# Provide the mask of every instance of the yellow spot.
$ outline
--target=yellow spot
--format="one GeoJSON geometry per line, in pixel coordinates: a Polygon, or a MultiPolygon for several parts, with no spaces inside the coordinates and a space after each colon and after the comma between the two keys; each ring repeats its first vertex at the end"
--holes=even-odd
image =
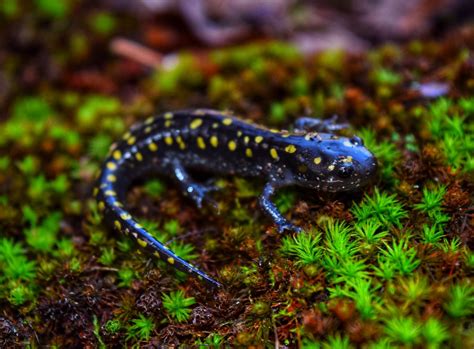
{"type": "Polygon", "coordinates": [[[272,158],[278,160],[279,158],[277,151],[273,148],[270,149],[270,154],[272,158]]]}
{"type": "Polygon", "coordinates": [[[152,131],[152,127],[149,126],[145,128],[145,133],[150,133],[152,131]]]}
{"type": "Polygon", "coordinates": [[[98,192],[99,192],[99,188],[95,187],[93,190],[93,196],[97,196],[98,192]]]}
{"type": "Polygon", "coordinates": [[[123,220],[127,220],[131,219],[131,218],[130,214],[126,213],[122,213],[120,216],[123,220]]]}
{"type": "Polygon", "coordinates": [[[165,127],[167,128],[171,126],[172,125],[172,121],[170,120],[166,120],[164,124],[165,127]]]}
{"type": "Polygon", "coordinates": [[[217,123],[213,123],[212,126],[212,128],[215,128],[213,129],[218,128],[219,124],[217,123]]]}
{"type": "Polygon", "coordinates": [[[195,119],[190,123],[190,127],[191,129],[195,129],[201,126],[203,122],[202,119],[198,118],[196,119],[195,119]]]}
{"type": "Polygon", "coordinates": [[[120,160],[122,156],[122,154],[120,150],[115,150],[113,153],[113,158],[116,160],[120,160]]]}
{"type": "Polygon", "coordinates": [[[228,142],[228,147],[230,151],[234,151],[235,150],[237,146],[235,141],[232,140],[228,142]]]}
{"type": "Polygon", "coordinates": [[[253,155],[252,149],[248,148],[247,148],[245,152],[246,156],[248,157],[252,157],[253,155]]]}
{"type": "Polygon", "coordinates": [[[167,260],[168,263],[173,264],[174,264],[175,260],[171,257],[170,256],[167,260]]]}
{"type": "Polygon", "coordinates": [[[244,139],[244,143],[247,144],[249,143],[250,138],[247,136],[245,136],[244,139]]]}
{"type": "Polygon", "coordinates": [[[98,206],[99,210],[103,211],[105,208],[105,203],[101,201],[98,203],[98,206]]]}
{"type": "Polygon", "coordinates": [[[106,192],[105,190],[105,195],[110,196],[116,196],[116,192],[112,190],[107,190],[106,192]]]}
{"type": "Polygon", "coordinates": [[[170,136],[166,136],[165,139],[165,143],[168,145],[172,145],[173,143],[173,138],[170,136]]]}
{"type": "Polygon", "coordinates": [[[334,165],[329,165],[328,168],[329,171],[333,171],[335,167],[334,165]]]}
{"type": "Polygon", "coordinates": [[[137,138],[133,136],[131,137],[127,140],[127,142],[130,146],[131,145],[135,143],[136,139],[137,138]]]}
{"type": "Polygon", "coordinates": [[[155,251],[153,254],[155,257],[160,258],[161,258],[159,252],[155,251]]]}
{"type": "Polygon", "coordinates": [[[269,131],[273,133],[277,133],[280,131],[276,129],[270,129],[269,131]]]}
{"type": "Polygon", "coordinates": [[[206,147],[206,145],[204,139],[201,137],[197,137],[197,144],[200,149],[205,149],[206,147]]]}
{"type": "Polygon", "coordinates": [[[180,149],[183,150],[186,148],[186,145],[183,140],[181,136],[178,136],[177,135],[176,140],[178,144],[180,149]]]}
{"type": "Polygon", "coordinates": [[[285,134],[280,135],[285,138],[287,138],[291,135],[289,133],[285,133],[285,134]]]}
{"type": "Polygon", "coordinates": [[[140,152],[136,152],[135,156],[138,161],[142,161],[143,159],[143,157],[141,153],[140,152]]]}
{"type": "Polygon", "coordinates": [[[215,136],[211,136],[210,141],[211,145],[216,148],[218,147],[218,138],[215,136]]]}
{"type": "Polygon", "coordinates": [[[231,125],[233,121],[232,118],[226,118],[222,120],[222,124],[223,124],[227,126],[231,125]]]}
{"type": "Polygon", "coordinates": [[[124,140],[126,140],[130,138],[131,137],[131,133],[130,132],[126,132],[123,137],[124,140]]]}
{"type": "Polygon", "coordinates": [[[242,135],[242,131],[238,130],[240,131],[237,131],[237,137],[241,137],[242,135]]]}
{"type": "Polygon", "coordinates": [[[313,158],[315,159],[313,160],[316,165],[320,164],[322,160],[321,157],[315,157],[317,158],[313,158]]]}
{"type": "Polygon", "coordinates": [[[167,119],[171,119],[173,118],[173,114],[170,112],[168,112],[164,114],[164,118],[167,119]]]}
{"type": "Polygon", "coordinates": [[[352,156],[348,156],[342,160],[344,163],[351,163],[353,159],[352,156]]]}
{"type": "Polygon", "coordinates": [[[106,166],[108,169],[113,171],[114,170],[118,167],[117,166],[114,162],[108,162],[106,166]]]}
{"type": "Polygon", "coordinates": [[[296,147],[293,145],[292,144],[288,145],[286,148],[285,146],[285,151],[288,153],[292,153],[296,152],[296,147]]]}
{"type": "Polygon", "coordinates": [[[142,229],[142,226],[140,224],[136,223],[135,224],[135,228],[138,229],[142,229]]]}
{"type": "Polygon", "coordinates": [[[138,244],[142,247],[146,247],[147,246],[147,242],[146,241],[141,239],[137,239],[138,244]]]}
{"type": "Polygon", "coordinates": [[[112,175],[108,175],[107,177],[107,181],[111,182],[115,182],[116,180],[116,176],[111,174],[112,175]]]}
{"type": "Polygon", "coordinates": [[[256,136],[255,138],[255,142],[258,144],[262,142],[263,141],[263,137],[261,136],[256,136]]]}
{"type": "Polygon", "coordinates": [[[118,207],[123,207],[122,203],[121,203],[118,201],[114,201],[113,206],[118,207]]]}
{"type": "Polygon", "coordinates": [[[114,223],[115,227],[119,230],[121,230],[121,223],[117,220],[115,220],[114,223]]]}
{"type": "Polygon", "coordinates": [[[148,147],[150,150],[150,151],[154,152],[158,150],[158,147],[156,143],[153,142],[149,144],[148,147]]]}
{"type": "Polygon", "coordinates": [[[150,117],[145,120],[145,124],[147,125],[151,124],[154,120],[154,117],[150,117]]]}

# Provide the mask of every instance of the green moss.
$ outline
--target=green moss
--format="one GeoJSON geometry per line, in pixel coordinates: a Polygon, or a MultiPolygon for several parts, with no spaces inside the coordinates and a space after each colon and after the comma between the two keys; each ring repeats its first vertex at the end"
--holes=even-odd
{"type": "Polygon", "coordinates": [[[390,86],[397,85],[402,81],[402,77],[397,73],[391,70],[383,68],[379,68],[372,71],[372,75],[371,77],[373,81],[376,85],[386,85],[390,86]]]}
{"type": "Polygon", "coordinates": [[[428,348],[433,349],[438,348],[442,348],[442,343],[446,341],[449,337],[448,330],[446,326],[442,322],[435,318],[431,317],[426,320],[427,321],[423,324],[422,331],[422,335],[424,338],[428,348]]]}
{"type": "Polygon", "coordinates": [[[39,12],[46,16],[54,19],[58,19],[63,18],[69,13],[71,8],[71,4],[69,0],[58,1],[40,0],[33,0],[39,12]]]}
{"type": "Polygon", "coordinates": [[[166,186],[161,180],[155,179],[146,182],[144,188],[147,194],[152,196],[155,197],[159,197],[164,193],[166,189],[166,186]]]}
{"type": "Polygon", "coordinates": [[[374,219],[365,219],[367,220],[358,221],[354,226],[354,231],[359,239],[367,244],[372,245],[377,244],[384,238],[388,235],[388,231],[387,231],[382,228],[382,224],[378,221],[374,219]]]}
{"type": "Polygon", "coordinates": [[[87,97],[83,102],[77,112],[76,116],[76,120],[79,127],[90,129],[97,126],[98,118],[101,116],[106,115],[115,114],[119,113],[121,106],[120,102],[115,98],[97,95],[93,95],[87,97]]]}
{"type": "Polygon", "coordinates": [[[18,0],[4,0],[0,5],[0,13],[4,15],[5,17],[10,18],[14,17],[18,15],[20,11],[20,7],[18,5],[18,0]]]}
{"type": "Polygon", "coordinates": [[[99,262],[104,265],[107,266],[108,266],[112,265],[115,259],[116,258],[114,249],[112,248],[104,248],[99,259],[99,262]]]}
{"type": "Polygon", "coordinates": [[[174,291],[167,294],[163,294],[162,298],[163,306],[167,312],[170,317],[177,322],[182,322],[187,321],[191,312],[190,306],[196,303],[194,297],[186,297],[183,291],[179,290],[178,291],[174,291]]]}
{"type": "Polygon", "coordinates": [[[447,163],[455,169],[470,172],[474,171],[474,162],[472,154],[474,153],[474,123],[467,118],[472,115],[471,108],[471,100],[464,99],[460,101],[460,108],[451,100],[445,98],[441,98],[430,105],[430,110],[431,118],[428,124],[429,129],[439,149],[443,150],[447,163]]]}
{"type": "Polygon", "coordinates": [[[302,267],[313,264],[319,264],[323,253],[323,251],[320,245],[321,235],[320,233],[314,231],[310,232],[305,232],[291,236],[285,236],[282,240],[282,245],[280,249],[282,254],[293,258],[296,260],[295,264],[300,267],[302,267]]]}
{"type": "Polygon", "coordinates": [[[380,192],[377,186],[374,191],[374,195],[370,196],[366,194],[363,200],[360,204],[356,204],[352,207],[351,211],[360,223],[368,220],[372,220],[384,226],[395,226],[400,227],[402,219],[408,216],[407,212],[396,198],[396,194],[390,195],[385,192],[380,192]]]}
{"type": "Polygon", "coordinates": [[[103,35],[108,35],[112,33],[116,29],[117,23],[115,18],[112,14],[105,12],[99,12],[92,15],[90,19],[90,25],[93,31],[98,34],[103,35]]]}
{"type": "Polygon", "coordinates": [[[106,347],[105,343],[104,342],[100,333],[100,325],[96,315],[95,317],[95,315],[94,314],[92,324],[93,322],[93,331],[94,335],[96,338],[98,343],[98,347],[101,349],[105,349],[106,347]]]}
{"type": "Polygon", "coordinates": [[[413,345],[419,342],[420,340],[421,325],[417,323],[415,319],[411,317],[404,317],[400,316],[387,320],[384,329],[386,334],[394,341],[401,344],[409,345],[413,345]]]}
{"type": "Polygon", "coordinates": [[[27,97],[22,97],[16,100],[13,106],[11,116],[13,120],[18,121],[33,121],[38,122],[43,121],[54,114],[54,112],[48,102],[41,97],[33,96],[25,96],[27,97]]]}
{"type": "Polygon", "coordinates": [[[474,315],[474,286],[468,283],[460,283],[452,286],[449,293],[449,297],[448,301],[444,304],[444,308],[447,313],[452,317],[457,318],[466,317],[474,315]]]}
{"type": "Polygon", "coordinates": [[[118,333],[122,328],[122,323],[117,319],[111,319],[106,322],[104,327],[107,332],[113,335],[118,333]]]}
{"type": "Polygon", "coordinates": [[[120,281],[118,285],[120,286],[118,287],[126,287],[126,288],[130,287],[132,283],[135,278],[135,273],[132,269],[126,267],[122,268],[118,271],[118,276],[120,281]]]}
{"type": "Polygon", "coordinates": [[[408,239],[400,239],[398,242],[394,240],[391,244],[385,243],[384,242],[385,248],[381,249],[380,253],[384,262],[391,265],[393,269],[397,271],[403,275],[408,275],[412,273],[419,266],[421,262],[417,257],[417,253],[414,247],[410,247],[408,239]]]}
{"type": "Polygon", "coordinates": [[[395,166],[398,161],[401,157],[400,153],[393,142],[389,140],[377,141],[375,131],[365,128],[358,131],[358,135],[362,138],[366,147],[376,156],[379,166],[381,174],[383,180],[389,183],[396,183],[397,181],[393,175],[395,166]]]}
{"type": "Polygon", "coordinates": [[[152,319],[140,314],[139,317],[131,320],[131,325],[128,326],[126,339],[127,341],[131,339],[142,341],[149,340],[151,335],[155,328],[155,324],[152,319]]]}
{"type": "MultiPolygon", "coordinates": [[[[32,217],[28,219],[30,226],[24,230],[26,241],[32,249],[46,253],[47,252],[52,252],[52,248],[57,240],[57,235],[59,231],[62,218],[62,214],[59,212],[53,212],[37,223],[37,218],[32,219],[32,217]]],[[[24,211],[25,215],[33,216],[32,210],[28,206],[24,206],[24,211]]]]}
{"type": "Polygon", "coordinates": [[[103,134],[98,134],[91,139],[89,143],[89,148],[88,152],[90,156],[98,160],[100,160],[104,159],[107,154],[109,150],[109,148],[112,143],[112,139],[109,135],[103,134]]]}
{"type": "Polygon", "coordinates": [[[285,109],[283,104],[278,102],[272,103],[272,104],[270,108],[270,122],[274,124],[280,124],[285,121],[286,117],[285,109]]]}
{"type": "Polygon", "coordinates": [[[350,339],[346,336],[342,336],[338,334],[339,335],[335,335],[329,336],[329,338],[322,345],[322,349],[347,349],[354,348],[350,343],[350,339]]]}

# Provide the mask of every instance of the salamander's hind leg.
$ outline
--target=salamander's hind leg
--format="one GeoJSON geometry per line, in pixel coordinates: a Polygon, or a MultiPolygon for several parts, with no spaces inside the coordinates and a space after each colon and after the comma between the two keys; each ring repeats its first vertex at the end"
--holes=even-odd
{"type": "Polygon", "coordinates": [[[209,205],[218,211],[218,206],[217,202],[209,197],[210,193],[219,189],[219,188],[213,185],[196,183],[190,176],[182,165],[178,160],[174,160],[172,164],[173,168],[173,175],[179,184],[184,194],[190,198],[194,201],[198,208],[202,208],[204,202],[209,205]]]}
{"type": "Polygon", "coordinates": [[[301,228],[293,224],[284,218],[281,214],[278,209],[275,205],[271,200],[271,198],[275,192],[278,187],[275,182],[270,182],[265,185],[263,192],[260,197],[260,205],[267,215],[269,215],[276,225],[280,233],[286,231],[301,232],[302,230],[301,228]]]}
{"type": "Polygon", "coordinates": [[[346,123],[338,123],[337,121],[338,117],[339,116],[335,115],[329,119],[322,120],[322,119],[307,117],[301,117],[296,120],[294,124],[295,131],[320,132],[327,132],[331,133],[337,131],[348,128],[350,124],[346,123]]]}

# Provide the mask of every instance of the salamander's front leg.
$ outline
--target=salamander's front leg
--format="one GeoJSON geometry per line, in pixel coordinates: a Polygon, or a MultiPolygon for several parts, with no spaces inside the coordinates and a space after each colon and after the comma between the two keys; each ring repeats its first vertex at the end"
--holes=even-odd
{"type": "Polygon", "coordinates": [[[348,128],[350,124],[346,123],[338,123],[337,121],[338,117],[339,116],[335,115],[329,119],[322,120],[322,119],[307,117],[301,117],[296,120],[294,124],[295,131],[320,132],[327,132],[331,133],[337,131],[348,128]]]}
{"type": "Polygon", "coordinates": [[[189,197],[194,201],[198,208],[202,208],[203,202],[205,202],[217,210],[218,208],[217,202],[209,197],[209,193],[218,190],[219,188],[215,186],[196,183],[190,176],[178,160],[172,162],[173,174],[175,178],[179,184],[183,192],[183,194],[189,197]]]}
{"type": "Polygon", "coordinates": [[[271,200],[271,198],[279,187],[276,182],[268,182],[265,186],[262,194],[259,199],[262,209],[270,216],[277,226],[280,233],[286,230],[297,232],[301,232],[302,230],[301,228],[291,223],[282,216],[278,209],[275,205],[271,200]]]}

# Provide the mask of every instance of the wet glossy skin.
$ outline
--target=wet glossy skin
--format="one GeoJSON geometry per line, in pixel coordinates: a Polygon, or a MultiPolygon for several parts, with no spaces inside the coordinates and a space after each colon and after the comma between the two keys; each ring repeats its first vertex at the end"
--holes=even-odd
{"type": "Polygon", "coordinates": [[[313,119],[303,118],[297,121],[295,132],[273,131],[241,120],[221,112],[205,109],[171,112],[148,119],[142,124],[136,126],[120,141],[114,144],[101,172],[96,191],[99,208],[103,213],[106,220],[118,230],[134,237],[141,246],[150,250],[153,254],[179,269],[203,280],[212,287],[220,287],[219,283],[192,265],[177,256],[162,243],[153,238],[124,208],[124,197],[129,185],[137,178],[157,173],[173,177],[185,194],[201,207],[204,201],[213,204],[208,194],[215,187],[196,183],[188,174],[187,170],[199,170],[213,173],[266,178],[267,182],[260,197],[261,207],[274,221],[280,232],[285,230],[296,231],[302,230],[283,217],[272,202],[271,197],[279,188],[294,185],[321,191],[339,192],[357,190],[366,185],[373,179],[377,167],[375,158],[364,146],[358,137],[338,137],[330,133],[319,133],[314,131],[337,129],[337,124],[313,119]]]}

